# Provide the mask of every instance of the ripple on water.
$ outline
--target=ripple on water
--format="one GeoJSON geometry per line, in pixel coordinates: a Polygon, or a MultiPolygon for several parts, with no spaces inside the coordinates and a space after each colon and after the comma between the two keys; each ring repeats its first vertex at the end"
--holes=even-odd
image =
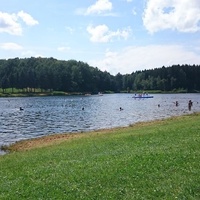
{"type": "Polygon", "coordinates": [[[0,98],[0,145],[9,144],[20,140],[43,136],[48,134],[68,132],[76,132],[107,128],[122,126],[126,126],[138,122],[164,118],[184,114],[200,111],[200,103],[196,103],[200,100],[200,94],[167,94],[165,95],[157,94],[151,99],[134,99],[131,94],[109,94],[111,95],[96,96],[91,96],[87,97],[83,96],[59,97],[41,97],[19,98],[0,98]],[[191,111],[188,110],[188,102],[190,98],[194,103],[191,111]],[[174,103],[175,101],[179,101],[179,105],[177,108],[174,103]],[[24,107],[23,111],[19,111],[19,107],[24,107]],[[122,107],[122,112],[118,109],[122,107]],[[159,103],[161,107],[157,107],[159,103]]]}

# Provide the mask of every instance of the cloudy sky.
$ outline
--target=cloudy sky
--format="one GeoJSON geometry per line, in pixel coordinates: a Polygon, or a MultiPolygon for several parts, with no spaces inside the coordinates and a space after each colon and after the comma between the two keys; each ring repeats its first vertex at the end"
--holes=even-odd
{"type": "Polygon", "coordinates": [[[0,5],[0,59],[37,57],[53,57],[57,59],[64,60],[74,59],[80,61],[86,62],[90,65],[109,72],[114,75],[119,72],[122,74],[131,73],[139,70],[156,68],[164,66],[170,66],[174,64],[200,64],[200,0],[75,0],[71,1],[63,0],[36,0],[32,1],[24,0],[1,0],[0,5]]]}

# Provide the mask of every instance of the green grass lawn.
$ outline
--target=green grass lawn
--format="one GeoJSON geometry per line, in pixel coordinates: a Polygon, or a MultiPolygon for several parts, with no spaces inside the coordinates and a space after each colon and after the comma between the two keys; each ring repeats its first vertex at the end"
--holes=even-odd
{"type": "Polygon", "coordinates": [[[89,133],[83,133],[81,137],[75,137],[61,142],[57,142],[22,151],[11,153],[0,157],[0,199],[60,199],[96,199],[114,199],[125,199],[129,200],[134,199],[171,199],[200,199],[200,114],[194,114],[185,116],[172,118],[160,121],[137,124],[129,127],[89,133]]]}

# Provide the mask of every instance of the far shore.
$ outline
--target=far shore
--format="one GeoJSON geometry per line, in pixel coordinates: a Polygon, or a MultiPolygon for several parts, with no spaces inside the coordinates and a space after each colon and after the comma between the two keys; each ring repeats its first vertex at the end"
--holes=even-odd
{"type": "MultiPolygon", "coordinates": [[[[45,92],[4,92],[0,91],[0,98],[3,97],[36,97],[53,96],[66,96],[79,95],[83,95],[87,94],[96,95],[99,93],[97,92],[65,92],[61,91],[45,92]]],[[[168,91],[164,91],[156,90],[148,91],[144,90],[146,91],[121,91],[116,93],[120,93],[135,94],[137,93],[138,94],[145,92],[149,94],[170,94],[191,93],[200,93],[200,91],[192,91],[188,92],[184,90],[178,90],[168,91]]],[[[104,94],[112,94],[117,92],[111,91],[105,91],[101,93],[104,94]]]]}

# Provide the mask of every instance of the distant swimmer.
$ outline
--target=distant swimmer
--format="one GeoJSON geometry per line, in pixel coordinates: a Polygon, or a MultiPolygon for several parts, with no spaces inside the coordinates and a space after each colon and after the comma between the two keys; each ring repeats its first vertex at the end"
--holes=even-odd
{"type": "Polygon", "coordinates": [[[82,107],[82,110],[84,110],[84,107],[82,107]]]}
{"type": "Polygon", "coordinates": [[[124,109],[121,107],[118,109],[121,111],[124,109]]]}
{"type": "Polygon", "coordinates": [[[189,99],[188,106],[189,111],[190,111],[193,104],[194,103],[190,100],[189,99]]]}
{"type": "Polygon", "coordinates": [[[24,110],[21,106],[20,108],[20,111],[24,110]]]}
{"type": "Polygon", "coordinates": [[[158,107],[160,107],[160,104],[158,104],[158,107]]]}

